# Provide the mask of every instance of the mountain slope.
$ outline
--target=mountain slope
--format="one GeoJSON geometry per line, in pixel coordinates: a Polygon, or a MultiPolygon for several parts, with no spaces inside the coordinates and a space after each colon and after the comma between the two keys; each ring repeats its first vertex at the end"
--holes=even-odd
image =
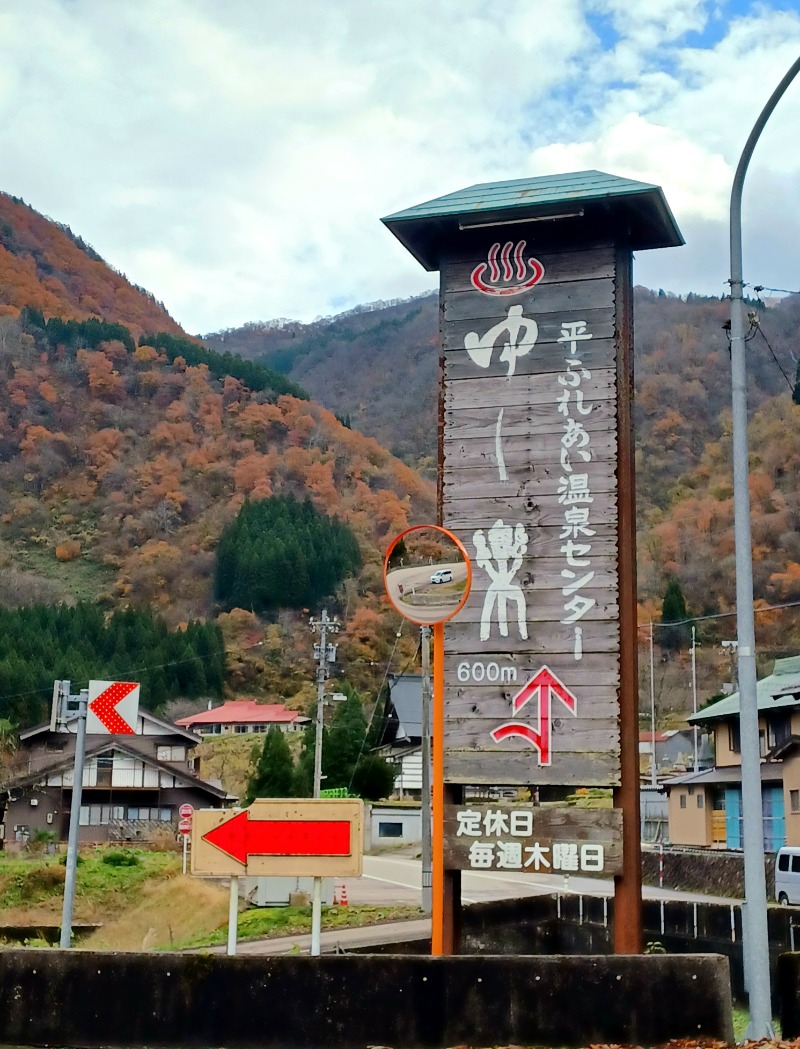
{"type": "MultiPolygon", "coordinates": [[[[225,633],[231,689],[268,693],[301,705],[315,696],[306,613],[280,612],[264,620],[243,609],[221,614],[212,593],[216,545],[223,528],[235,517],[244,500],[279,494],[311,499],[317,508],[346,522],[358,539],[363,567],[330,597],[327,609],[345,622],[340,651],[342,669],[356,686],[370,690],[380,681],[398,624],[382,599],[382,559],[387,539],[414,521],[433,518],[435,489],[373,440],[345,426],[318,404],[284,392],[285,380],[206,351],[200,351],[152,298],[112,271],[75,237],[12,198],[1,197],[0,208],[0,603],[60,602],[86,597],[109,609],[129,605],[153,607],[172,626],[197,617],[217,619],[225,633]],[[255,377],[253,389],[229,372],[255,377]]],[[[405,658],[414,648],[404,637],[398,652],[405,658]]]]}
{"type": "Polygon", "coordinates": [[[182,334],[182,329],[151,294],[130,284],[125,277],[111,269],[92,248],[66,226],[46,218],[18,199],[0,192],[0,315],[14,315],[25,306],[40,308],[45,314],[80,320],[93,316],[127,325],[137,336],[144,331],[153,330],[182,334]]]}
{"type": "MultiPolygon", "coordinates": [[[[645,619],[657,614],[668,579],[674,574],[684,586],[690,606],[695,612],[728,611],[735,603],[732,549],[732,499],[730,469],[730,372],[726,322],[729,312],[728,301],[694,296],[683,299],[637,288],[635,292],[635,333],[637,496],[639,528],[639,588],[645,619]]],[[[438,376],[438,298],[430,294],[411,301],[363,309],[312,324],[253,324],[205,338],[210,345],[222,345],[279,368],[337,413],[424,469],[435,461],[438,376]]],[[[800,480],[796,467],[800,410],[789,401],[800,351],[800,296],[791,296],[768,309],[751,302],[759,323],[748,343],[748,401],[752,417],[753,513],[756,597],[773,604],[800,596],[800,552],[797,539],[800,522],[800,480]]],[[[796,616],[790,609],[770,625],[760,617],[762,636],[783,649],[800,643],[796,616]]],[[[733,622],[712,621],[703,629],[729,637],[733,622]]]]}

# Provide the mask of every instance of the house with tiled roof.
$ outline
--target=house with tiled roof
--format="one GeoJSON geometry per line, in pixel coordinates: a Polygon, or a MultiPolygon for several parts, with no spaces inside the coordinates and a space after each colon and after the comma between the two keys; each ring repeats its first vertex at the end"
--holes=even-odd
{"type": "Polygon", "coordinates": [[[216,707],[176,720],[176,726],[193,731],[203,736],[251,733],[265,733],[274,726],[286,732],[302,730],[310,722],[310,718],[281,704],[266,704],[250,699],[229,700],[216,707]]]}
{"type": "MultiPolygon", "coordinates": [[[[197,774],[198,760],[193,753],[201,738],[139,707],[134,734],[118,735],[87,730],[78,836],[81,844],[114,841],[149,841],[165,833],[176,835],[180,805],[189,804],[196,808],[220,808],[237,801],[216,781],[205,780],[197,774]]],[[[22,848],[39,834],[52,835],[56,841],[67,840],[72,802],[78,718],[72,716],[57,730],[46,723],[21,731],[16,751],[4,770],[0,791],[5,849],[22,848]]]]}
{"type": "MultiPolygon", "coordinates": [[[[739,721],[740,700],[737,692],[704,708],[688,718],[689,722],[707,729],[714,738],[715,760],[713,768],[670,779],[665,784],[669,799],[669,837],[673,844],[737,849],[742,847],[741,755],[739,721]]],[[[757,682],[757,698],[764,847],[772,853],[783,845],[800,846],[800,656],[775,660],[773,673],[757,682]]]]}

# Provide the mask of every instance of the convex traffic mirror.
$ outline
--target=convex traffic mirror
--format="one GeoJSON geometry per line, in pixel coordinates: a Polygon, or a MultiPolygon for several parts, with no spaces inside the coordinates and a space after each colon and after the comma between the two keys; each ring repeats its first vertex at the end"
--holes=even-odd
{"type": "Polygon", "coordinates": [[[394,608],[407,620],[420,625],[430,625],[447,621],[457,614],[467,600],[472,578],[470,559],[462,543],[448,530],[436,525],[423,525],[410,528],[399,534],[389,545],[384,564],[384,582],[387,595],[394,608]]]}

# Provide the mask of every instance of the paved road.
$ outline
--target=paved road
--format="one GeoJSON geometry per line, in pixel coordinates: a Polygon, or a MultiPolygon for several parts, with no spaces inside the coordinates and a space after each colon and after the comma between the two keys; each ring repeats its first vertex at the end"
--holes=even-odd
{"type": "MultiPolygon", "coordinates": [[[[464,904],[563,892],[613,896],[613,881],[574,876],[565,879],[562,875],[533,874],[489,871],[484,872],[466,871],[462,873],[462,899],[464,904]]],[[[345,879],[348,903],[376,904],[383,903],[419,903],[421,891],[421,862],[416,858],[385,855],[364,857],[364,873],[361,878],[345,879]]],[[[650,899],[679,899],[694,902],[720,902],[719,897],[644,886],[643,897],[650,899]]]]}
{"type": "MultiPolygon", "coordinates": [[[[566,884],[563,876],[553,875],[470,871],[462,873],[462,899],[465,904],[564,892],[603,896],[613,896],[613,881],[570,876],[566,884]]],[[[400,904],[419,905],[421,896],[421,862],[405,856],[364,856],[364,876],[336,883],[345,885],[348,904],[400,904]]],[[[430,918],[413,920],[355,929],[343,929],[321,933],[321,946],[323,953],[365,946],[419,939],[430,935],[430,918]]],[[[241,943],[238,947],[238,954],[274,955],[292,953],[310,953],[310,934],[241,943]]],[[[677,899],[693,902],[735,903],[731,899],[645,886],[642,894],[648,899],[677,899]]],[[[225,947],[211,948],[212,953],[224,953],[225,947]]]]}

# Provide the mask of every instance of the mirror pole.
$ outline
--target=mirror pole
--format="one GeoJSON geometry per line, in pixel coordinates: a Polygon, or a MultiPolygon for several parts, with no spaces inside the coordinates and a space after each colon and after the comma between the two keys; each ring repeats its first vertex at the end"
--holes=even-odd
{"type": "Polygon", "coordinates": [[[432,852],[431,795],[431,677],[430,657],[431,631],[430,626],[420,626],[422,684],[421,733],[421,746],[422,778],[421,783],[422,889],[421,901],[422,909],[425,914],[432,914],[432,880],[431,857],[432,852]]]}

